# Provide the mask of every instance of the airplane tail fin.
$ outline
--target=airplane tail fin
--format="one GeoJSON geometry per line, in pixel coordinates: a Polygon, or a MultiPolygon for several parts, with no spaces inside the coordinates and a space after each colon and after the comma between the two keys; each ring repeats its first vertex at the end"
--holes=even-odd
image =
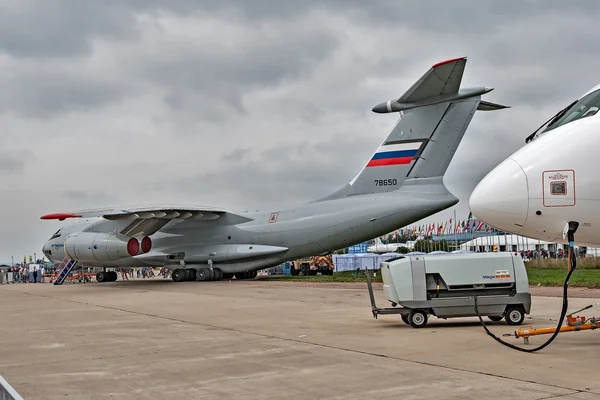
{"type": "Polygon", "coordinates": [[[401,112],[399,120],[356,177],[338,191],[318,201],[355,195],[388,192],[398,190],[407,179],[443,177],[476,111],[487,111],[503,109],[509,107],[493,103],[481,101],[481,96],[494,89],[485,87],[459,89],[467,59],[463,57],[442,62],[434,65],[400,98],[382,103],[374,107],[373,111],[378,113],[401,112]]]}

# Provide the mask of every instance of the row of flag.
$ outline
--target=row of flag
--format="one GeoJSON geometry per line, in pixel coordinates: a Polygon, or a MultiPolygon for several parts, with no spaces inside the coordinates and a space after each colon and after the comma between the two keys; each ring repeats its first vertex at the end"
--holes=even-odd
{"type": "Polygon", "coordinates": [[[468,218],[463,220],[455,220],[451,216],[449,220],[442,223],[436,223],[416,225],[405,227],[385,235],[380,239],[390,239],[394,241],[399,240],[406,240],[420,238],[429,238],[435,235],[440,235],[471,232],[495,232],[497,230],[483,222],[472,219],[472,214],[469,214],[468,218]]]}

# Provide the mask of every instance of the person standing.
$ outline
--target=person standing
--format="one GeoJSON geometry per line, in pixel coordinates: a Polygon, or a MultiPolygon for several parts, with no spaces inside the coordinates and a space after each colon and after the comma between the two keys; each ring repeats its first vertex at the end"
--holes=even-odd
{"type": "Polygon", "coordinates": [[[36,264],[34,264],[33,267],[33,283],[37,283],[38,271],[39,266],[36,264]]]}

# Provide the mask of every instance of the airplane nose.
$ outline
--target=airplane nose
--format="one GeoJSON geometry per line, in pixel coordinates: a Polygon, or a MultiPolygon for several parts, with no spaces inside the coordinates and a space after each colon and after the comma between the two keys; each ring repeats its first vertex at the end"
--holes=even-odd
{"type": "Polygon", "coordinates": [[[527,215],[529,198],[527,178],[521,166],[512,159],[506,159],[493,170],[476,186],[469,199],[470,210],[476,218],[498,229],[517,234],[522,231],[527,215]]]}

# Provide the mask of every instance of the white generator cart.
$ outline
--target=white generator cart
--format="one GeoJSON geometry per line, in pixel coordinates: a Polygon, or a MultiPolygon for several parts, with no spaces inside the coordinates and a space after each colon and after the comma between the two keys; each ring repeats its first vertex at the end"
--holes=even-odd
{"type": "Polygon", "coordinates": [[[430,315],[443,319],[459,317],[477,317],[474,297],[477,296],[477,305],[480,316],[486,316],[493,321],[500,321],[503,317],[508,325],[519,325],[523,322],[525,315],[530,313],[531,303],[527,273],[522,259],[518,253],[512,252],[496,253],[444,254],[426,255],[402,255],[381,263],[381,270],[384,294],[393,307],[389,308],[378,308],[375,303],[370,275],[366,270],[369,291],[374,319],[379,314],[400,314],[403,321],[415,328],[425,327],[430,315]]]}

